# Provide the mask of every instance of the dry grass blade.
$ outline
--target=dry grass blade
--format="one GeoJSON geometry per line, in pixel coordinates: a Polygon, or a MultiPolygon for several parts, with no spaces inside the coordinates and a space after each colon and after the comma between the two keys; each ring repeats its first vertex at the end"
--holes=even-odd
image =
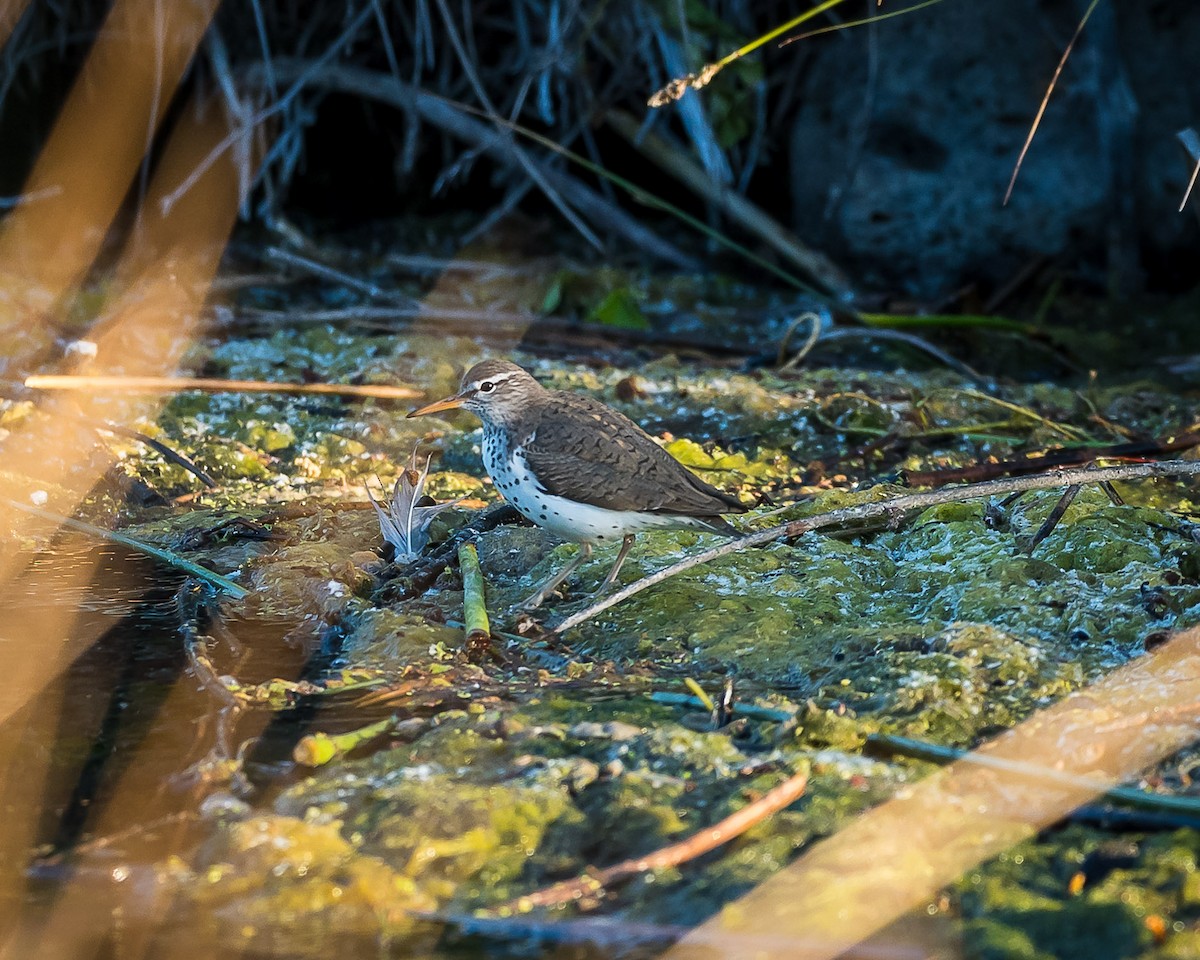
{"type": "Polygon", "coordinates": [[[1064,50],[1038,109],[1034,120],[1021,149],[1012,174],[1002,203],[1006,206],[1013,192],[1015,183],[1026,156],[1066,62],[1070,55],[1089,18],[1098,5],[1099,0],[1092,0],[1080,21],[1070,41],[1064,50]]]}
{"type": "Polygon", "coordinates": [[[1194,128],[1187,128],[1177,133],[1177,138],[1183,146],[1188,155],[1194,162],[1193,169],[1186,189],[1178,210],[1182,212],[1186,206],[1200,174],[1200,136],[1194,128]]]}
{"type": "Polygon", "coordinates": [[[333,395],[380,399],[397,399],[408,400],[424,398],[424,392],[411,388],[387,385],[352,385],[323,383],[299,384],[205,378],[153,376],[89,375],[32,375],[24,379],[24,385],[30,389],[85,392],[102,392],[161,394],[188,391],[247,393],[272,393],[310,395],[333,395]]]}
{"type": "Polygon", "coordinates": [[[359,292],[372,299],[389,301],[417,308],[412,298],[398,292],[385,289],[374,284],[307,257],[272,246],[266,248],[263,255],[266,259],[295,268],[359,292]]]}

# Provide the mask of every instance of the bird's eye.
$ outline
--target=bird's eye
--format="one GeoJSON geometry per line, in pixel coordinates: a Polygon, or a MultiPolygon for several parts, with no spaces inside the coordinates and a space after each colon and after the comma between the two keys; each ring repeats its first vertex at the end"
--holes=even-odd
{"type": "Polygon", "coordinates": [[[483,393],[487,393],[493,390],[495,385],[489,381],[483,381],[479,386],[478,390],[483,393]]]}

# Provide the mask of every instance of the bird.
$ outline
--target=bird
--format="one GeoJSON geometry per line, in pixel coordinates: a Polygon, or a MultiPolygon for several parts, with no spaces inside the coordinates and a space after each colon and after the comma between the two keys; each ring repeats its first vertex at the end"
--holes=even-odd
{"type": "Polygon", "coordinates": [[[616,560],[596,594],[601,595],[613,585],[638,532],[659,528],[689,529],[732,537],[741,536],[721,515],[745,512],[747,507],[736,497],[706,483],[670,455],[633,421],[595,398],[546,388],[523,368],[506,360],[488,359],[476,364],[464,374],[458,393],[408,413],[411,418],[463,407],[483,422],[482,458],[486,469],[499,493],[524,517],[559,538],[581,544],[577,556],[541,583],[519,608],[533,611],[591,555],[595,545],[622,541],[616,560]]]}

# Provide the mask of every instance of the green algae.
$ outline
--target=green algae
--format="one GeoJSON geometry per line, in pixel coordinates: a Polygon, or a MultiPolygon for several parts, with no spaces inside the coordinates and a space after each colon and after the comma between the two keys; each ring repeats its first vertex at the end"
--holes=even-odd
{"type": "MultiPolygon", "coordinates": [[[[311,956],[349,936],[416,937],[413,911],[489,907],[587,868],[645,854],[714,823],[799,769],[811,770],[807,796],[705,860],[640,878],[605,901],[608,909],[659,922],[694,922],[779,870],[803,849],[927,772],[925,764],[864,758],[865,735],[878,730],[970,747],[1141,654],[1156,633],[1200,622],[1200,547],[1181,522],[1195,500],[1181,483],[1124,484],[1125,508],[1086,488],[1032,555],[1021,548],[1058,500],[1054,492],[1031,494],[1000,513],[973,502],[932,508],[895,529],[801,538],[732,554],[644,592],[573,633],[535,692],[522,685],[540,668],[520,658],[535,645],[497,641],[517,666],[460,672],[461,632],[441,621],[458,618],[462,596],[453,570],[398,607],[379,601],[379,533],[370,513],[331,509],[377,476],[388,485],[418,439],[435,458],[428,489],[436,497],[496,498],[481,474],[478,425],[470,417],[406,422],[397,404],[187,394],[173,400],[148,431],[198,460],[224,487],[181,508],[143,517],[129,530],[184,550],[255,588],[244,616],[291,619],[306,640],[332,622],[346,628],[346,662],[394,684],[418,676],[428,697],[416,739],[337,761],[260,803],[251,819],[222,823],[195,855],[188,897],[217,916],[234,942],[311,956]],[[706,720],[626,693],[586,694],[552,684],[602,673],[589,657],[665,689],[686,673],[716,691],[724,678],[799,705],[794,724],[756,721],[718,731],[693,728],[706,720]],[[273,541],[254,540],[222,525],[236,513],[268,522],[273,541]],[[314,514],[272,519],[273,505],[303,497],[317,501],[314,514]],[[468,680],[492,682],[482,697],[468,680]]],[[[1091,414],[1143,432],[1162,432],[1189,420],[1187,406],[1150,384],[1088,390],[1040,384],[1006,387],[1003,408],[939,369],[923,376],[821,367],[787,374],[696,370],[668,357],[637,369],[637,392],[618,389],[630,371],[541,363],[519,355],[551,386],[591,393],[641,422],[685,463],[725,489],[812,497],[784,514],[798,517],[896,494],[892,486],[854,489],[846,448],[893,431],[907,439],[902,456],[865,453],[862,463],[919,468],[967,463],[1051,444],[1109,440],[1091,414]],[[1005,436],[978,441],[973,431],[1003,420],[1005,436]],[[819,459],[842,473],[809,469],[819,459]]],[[[1069,829],[1029,843],[966,877],[950,891],[972,957],[1186,956],[1199,935],[1194,835],[1174,834],[1140,841],[1140,857],[1069,894],[1069,880],[1105,837],[1069,829]],[[1163,916],[1170,933],[1158,943],[1144,919],[1163,916]]],[[[193,360],[222,375],[301,382],[305,377],[412,384],[438,397],[454,390],[462,366],[484,355],[477,344],[415,336],[359,337],[315,327],[201,349],[193,360]]],[[[506,527],[482,535],[478,545],[495,623],[512,632],[508,608],[576,550],[530,528],[506,527]]],[[[621,578],[627,583],[716,540],[686,530],[642,535],[621,578]]],[[[123,470],[170,494],[196,491],[194,477],[123,440],[123,470]]],[[[551,617],[594,589],[613,560],[602,548],[578,570],[551,617]]],[[[472,515],[463,509],[438,520],[434,543],[450,535],[472,515]]],[[[758,508],[735,522],[749,527],[771,523],[758,508]]],[[[654,296],[638,287],[639,307],[652,318],[654,296]]]]}
{"type": "Polygon", "coordinates": [[[421,929],[412,914],[433,908],[435,901],[409,876],[359,848],[334,821],[319,822],[274,815],[221,824],[203,855],[196,876],[188,878],[187,888],[195,906],[205,908],[219,927],[215,940],[245,949],[264,949],[302,957],[320,957],[357,936],[373,940],[415,936],[421,929]]]}
{"type": "Polygon", "coordinates": [[[1197,857],[1200,853],[1200,834],[1191,829],[1150,836],[1134,834],[1118,842],[1099,831],[1073,825],[1047,841],[1025,843],[972,872],[953,887],[966,947],[974,957],[1009,958],[1182,957],[1192,955],[1197,943],[1200,904],[1196,898],[1197,857]]]}
{"type": "MultiPolygon", "coordinates": [[[[1069,658],[1081,664],[1086,674],[1138,653],[1143,637],[1168,623],[1191,624],[1200,616],[1192,590],[1178,590],[1177,612],[1160,615],[1145,606],[1142,585],[1162,582],[1165,572],[1197,563],[1197,545],[1180,533],[1178,520],[1163,512],[1111,505],[1100,495],[1084,496],[1032,557],[1021,552],[1012,529],[997,529],[986,523],[982,506],[965,504],[928,511],[902,530],[844,541],[813,537],[738,554],[677,578],[668,586],[641,595],[601,619],[602,633],[595,649],[604,656],[631,656],[637,649],[623,644],[646,635],[676,639],[698,658],[736,663],[749,676],[797,679],[796,662],[821,663],[847,644],[861,645],[876,637],[931,636],[953,623],[989,624],[1041,645],[1049,659],[1069,658]]],[[[1056,500],[1052,495],[1032,496],[1012,515],[1012,526],[1032,530],[1056,500]]],[[[674,552],[672,534],[646,536],[637,559],[674,552]]],[[[852,498],[830,495],[812,505],[809,513],[841,506],[852,498]]]]}

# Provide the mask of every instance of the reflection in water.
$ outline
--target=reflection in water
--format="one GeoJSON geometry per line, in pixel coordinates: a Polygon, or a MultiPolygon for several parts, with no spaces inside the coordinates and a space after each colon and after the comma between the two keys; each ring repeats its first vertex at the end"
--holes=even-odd
{"type": "MultiPolygon", "coordinates": [[[[72,634],[42,639],[68,650],[80,638],[95,638],[30,700],[0,724],[0,745],[13,763],[11,775],[0,781],[0,810],[23,809],[30,833],[19,850],[11,833],[4,840],[8,856],[1,908],[19,924],[18,956],[90,956],[105,943],[157,942],[159,921],[168,917],[172,885],[160,871],[175,856],[187,856],[209,831],[203,816],[240,801],[212,782],[229,771],[210,762],[218,731],[216,704],[187,669],[176,596],[182,578],[135,554],[71,540],[51,555],[38,556],[23,581],[24,591],[0,601],[0,646],[23,642],[16,625],[61,622],[61,610],[78,610],[67,622],[72,634]],[[20,757],[43,760],[47,774],[37,795],[20,773],[20,757]],[[64,896],[73,904],[70,914],[63,911],[64,896]]],[[[284,642],[291,623],[244,621],[227,624],[210,651],[216,667],[248,681],[319,673],[329,665],[332,643],[310,654],[284,642]]],[[[262,733],[268,718],[270,735],[257,741],[245,764],[259,786],[269,789],[280,758],[287,756],[310,711],[303,705],[272,717],[265,713],[243,717],[226,731],[233,750],[262,733]]],[[[171,929],[178,932],[179,916],[171,916],[171,929]]]]}

